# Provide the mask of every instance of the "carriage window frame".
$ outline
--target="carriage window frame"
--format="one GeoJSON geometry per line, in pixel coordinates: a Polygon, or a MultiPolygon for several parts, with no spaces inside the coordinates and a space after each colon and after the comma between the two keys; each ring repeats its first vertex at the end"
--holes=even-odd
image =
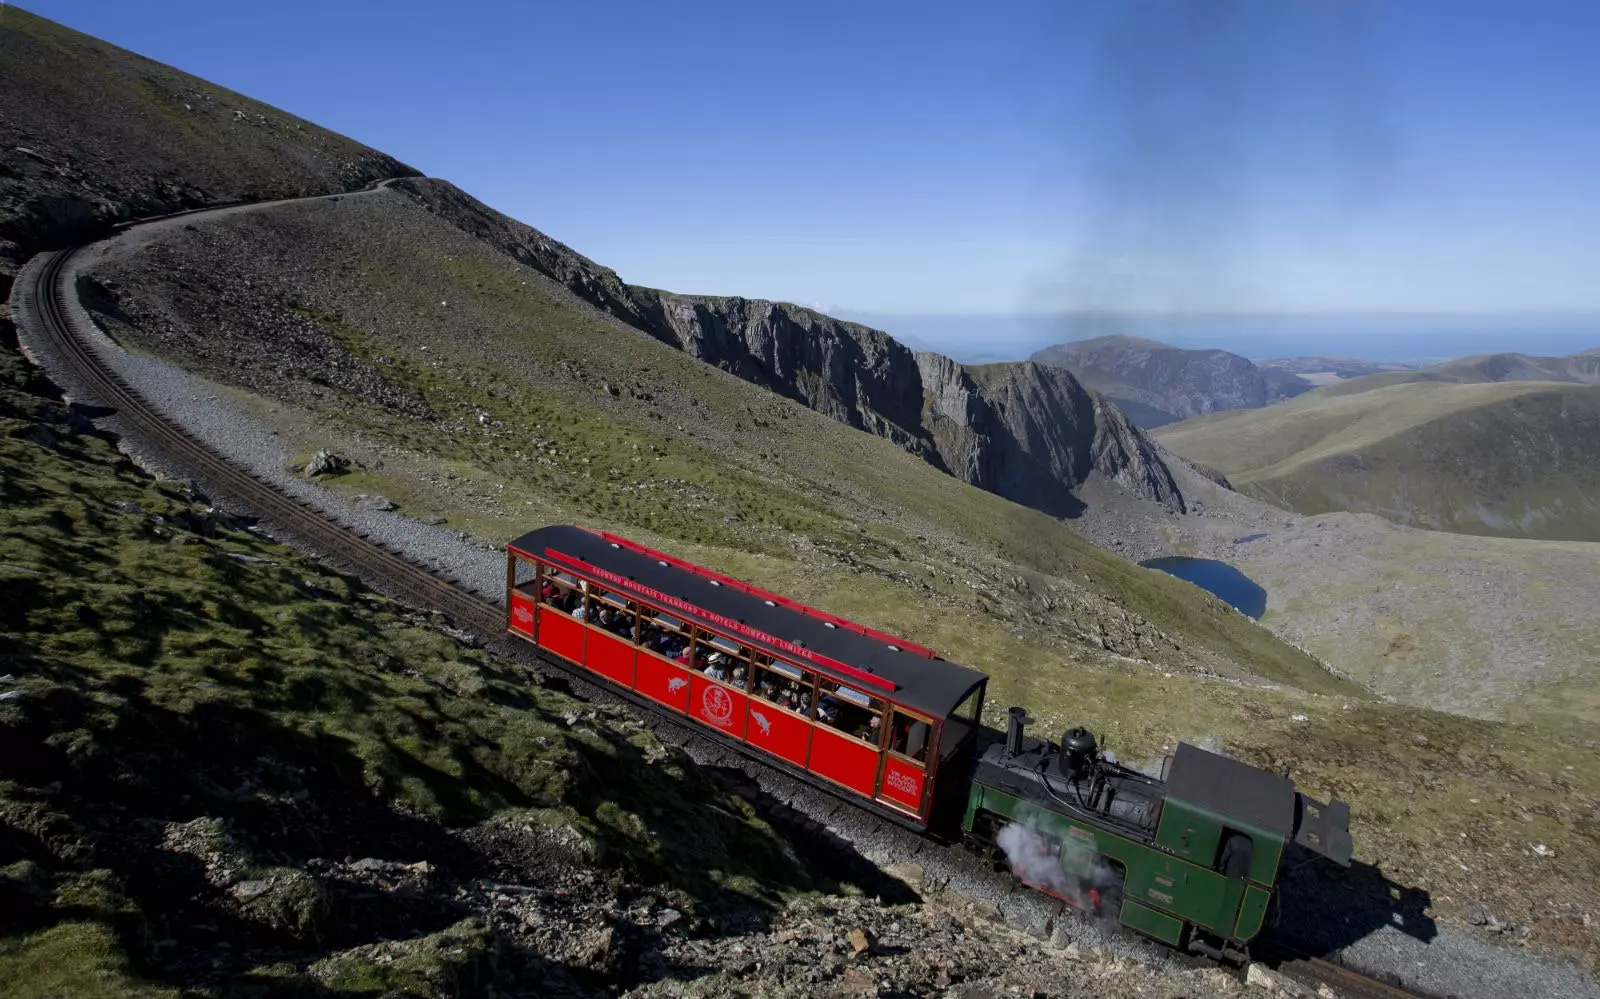
{"type": "Polygon", "coordinates": [[[913,764],[925,771],[931,766],[930,759],[934,754],[932,750],[937,729],[936,720],[921,713],[912,711],[896,703],[890,702],[890,708],[894,718],[888,725],[888,734],[885,740],[885,752],[896,758],[913,764]],[[915,724],[922,724],[926,729],[920,757],[894,749],[894,722],[902,717],[915,724]]]}
{"type": "Polygon", "coordinates": [[[535,579],[534,601],[537,605],[549,607],[560,613],[570,616],[571,611],[560,606],[557,601],[574,592],[583,593],[580,582],[569,574],[561,572],[549,566],[540,564],[540,570],[535,579]],[[558,591],[549,602],[543,598],[542,591],[544,582],[548,582],[558,591]],[[572,579],[570,583],[565,579],[572,579]]]}
{"type": "Polygon", "coordinates": [[[758,650],[738,638],[709,627],[698,626],[699,637],[691,655],[691,662],[685,667],[714,683],[718,683],[743,693],[748,693],[753,679],[753,671],[751,659],[758,650]],[[708,660],[711,655],[720,653],[728,663],[726,670],[726,679],[719,680],[709,674],[709,660],[703,666],[698,661],[702,652],[708,660]],[[745,670],[745,680],[742,686],[733,679],[734,670],[741,667],[745,670]],[[736,652],[729,651],[729,645],[740,651],[736,652]]]}
{"type": "Polygon", "coordinates": [[[832,685],[832,690],[824,691],[820,682],[817,690],[814,719],[817,725],[826,727],[834,733],[875,749],[881,753],[884,749],[886,730],[884,719],[887,707],[893,703],[866,693],[846,682],[830,677],[822,677],[824,682],[832,685]],[[825,719],[822,714],[822,704],[824,697],[832,697],[852,709],[867,713],[867,723],[870,732],[870,719],[875,715],[879,720],[876,739],[868,739],[825,719]],[[866,698],[869,704],[864,706],[850,698],[838,696],[841,689],[848,689],[866,698]]]}
{"type": "Polygon", "coordinates": [[[758,664],[752,663],[751,685],[748,693],[753,699],[799,718],[814,722],[818,699],[818,675],[812,671],[774,655],[758,651],[754,654],[765,659],[765,663],[758,664]],[[772,675],[781,676],[800,685],[804,694],[808,694],[806,710],[802,712],[785,706],[758,692],[757,670],[772,675]],[[783,667],[798,673],[798,677],[791,677],[781,669],[774,667],[783,667]]]}

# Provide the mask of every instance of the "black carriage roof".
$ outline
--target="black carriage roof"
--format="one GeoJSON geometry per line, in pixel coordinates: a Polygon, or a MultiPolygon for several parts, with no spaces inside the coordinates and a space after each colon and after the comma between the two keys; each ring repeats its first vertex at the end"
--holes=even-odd
{"type": "Polygon", "coordinates": [[[1174,755],[1166,780],[1169,796],[1179,798],[1226,818],[1230,817],[1289,839],[1294,829],[1295,790],[1291,780],[1233,759],[1181,742],[1174,755]]]}
{"type": "MultiPolygon", "coordinates": [[[[641,586],[683,600],[716,616],[727,618],[889,682],[896,688],[892,692],[749,636],[741,639],[871,695],[882,696],[912,709],[943,719],[987,676],[979,671],[913,651],[917,647],[880,634],[861,634],[846,627],[828,627],[823,618],[780,604],[769,607],[764,594],[743,592],[732,585],[710,585],[711,578],[736,582],[685,563],[663,565],[650,550],[631,547],[629,541],[562,524],[536,529],[511,542],[510,548],[544,560],[547,548],[641,586]]],[[[607,588],[625,589],[627,585],[608,581],[607,588]]],[[[640,599],[650,600],[648,593],[638,592],[640,599]]]]}

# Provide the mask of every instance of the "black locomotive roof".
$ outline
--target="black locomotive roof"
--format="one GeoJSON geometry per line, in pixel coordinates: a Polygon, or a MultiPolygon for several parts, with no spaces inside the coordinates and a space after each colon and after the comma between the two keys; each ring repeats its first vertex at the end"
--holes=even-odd
{"type": "Polygon", "coordinates": [[[1295,791],[1292,781],[1233,759],[1184,743],[1179,743],[1167,775],[1168,793],[1221,816],[1232,817],[1261,829],[1289,838],[1294,830],[1295,791]]]}
{"type": "Polygon", "coordinates": [[[820,619],[782,605],[768,606],[763,598],[726,586],[711,585],[708,577],[671,564],[663,565],[646,553],[615,546],[606,538],[579,527],[562,525],[540,528],[521,536],[508,547],[543,559],[547,548],[735,621],[891,682],[897,688],[891,693],[814,662],[809,662],[747,635],[747,643],[795,661],[868,694],[882,695],[907,707],[944,719],[986,675],[975,670],[937,658],[930,659],[909,650],[891,651],[890,642],[837,627],[830,628],[820,619]]]}

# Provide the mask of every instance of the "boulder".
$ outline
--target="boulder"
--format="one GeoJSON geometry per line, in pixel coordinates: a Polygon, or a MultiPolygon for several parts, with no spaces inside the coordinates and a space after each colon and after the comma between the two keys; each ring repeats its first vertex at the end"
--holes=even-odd
{"type": "Polygon", "coordinates": [[[342,474],[349,470],[350,464],[348,459],[322,448],[312,458],[304,468],[304,477],[329,476],[342,474]]]}

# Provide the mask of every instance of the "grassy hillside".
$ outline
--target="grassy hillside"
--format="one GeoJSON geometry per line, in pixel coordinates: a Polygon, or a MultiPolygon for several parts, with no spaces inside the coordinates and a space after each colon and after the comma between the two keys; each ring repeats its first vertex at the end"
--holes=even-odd
{"type": "Polygon", "coordinates": [[[1374,513],[1400,523],[1446,531],[1553,540],[1600,540],[1600,387],[1549,382],[1453,382],[1437,371],[1424,381],[1414,372],[1377,374],[1321,389],[1267,410],[1214,415],[1163,428],[1154,435],[1165,445],[1186,458],[1220,469],[1243,492],[1298,512],[1314,514],[1339,510],[1374,513]]]}
{"type": "Polygon", "coordinates": [[[694,921],[763,912],[818,885],[793,860],[793,851],[736,796],[714,789],[685,758],[664,749],[638,725],[535,685],[505,662],[442,633],[437,623],[219,517],[177,482],[151,481],[42,392],[47,386],[9,349],[0,355],[0,759],[0,993],[10,996],[176,996],[172,982],[233,995],[476,995],[499,976],[534,975],[564,944],[537,953],[518,935],[485,921],[476,879],[532,878],[554,892],[576,879],[648,889],[694,921]]]}
{"type": "Polygon", "coordinates": [[[388,156],[267,105],[69,29],[7,4],[0,19],[0,93],[6,96],[0,122],[0,273],[5,273],[40,246],[57,245],[102,230],[109,222],[217,202],[294,196],[359,188],[376,179],[416,173],[388,156]]]}
{"type": "Polygon", "coordinates": [[[967,650],[966,616],[978,615],[1042,649],[1145,657],[1167,669],[1202,670],[1329,691],[1350,688],[1218,602],[1091,546],[1060,522],[958,481],[881,438],[848,427],[592,312],[543,277],[443,222],[400,191],[244,213],[162,230],[130,254],[114,244],[92,268],[104,324],[117,336],[281,404],[259,408],[298,448],[343,447],[367,466],[346,488],[383,493],[412,513],[444,516],[485,538],[503,541],[533,524],[570,519],[612,528],[721,565],[760,555],[773,573],[800,568],[799,595],[852,604],[851,584],[878,580],[890,586],[894,604],[866,610],[933,643],[953,641],[951,656],[994,658],[988,649],[967,650]]]}
{"type": "MultiPolygon", "coordinates": [[[[100,440],[69,434],[59,408],[7,390],[0,433],[7,693],[0,705],[0,750],[13,762],[0,789],[0,971],[11,992],[171,996],[178,981],[212,995],[434,994],[476,991],[509,978],[583,973],[548,956],[581,953],[585,940],[539,936],[473,915],[483,878],[563,885],[597,863],[602,875],[573,886],[581,896],[617,877],[698,918],[765,909],[814,886],[784,860],[783,843],[738,800],[710,789],[689,766],[620,718],[592,717],[554,691],[530,686],[499,662],[291,551],[211,518],[183,487],[142,478],[100,440]]],[[[690,544],[689,553],[873,622],[944,642],[997,673],[998,701],[1031,704],[1045,731],[1086,722],[1124,759],[1156,756],[1178,739],[1207,740],[1264,767],[1291,766],[1302,787],[1351,801],[1358,854],[1398,885],[1430,892],[1433,917],[1465,926],[1468,901],[1531,929],[1525,945],[1594,959],[1600,941],[1581,919],[1599,903],[1585,874],[1600,865],[1600,750],[1589,742],[1371,701],[1160,672],[1125,660],[1089,661],[1011,634],[1003,622],[977,612],[958,617],[889,577],[839,567],[821,574],[804,559],[690,544]]],[[[1369,872],[1324,885],[1333,906],[1388,904],[1390,886],[1369,872]]],[[[637,920],[636,894],[581,918],[637,920]]],[[[27,383],[27,369],[5,354],[7,384],[27,383]]],[[[858,561],[875,565],[882,555],[862,548],[858,561]]]]}

